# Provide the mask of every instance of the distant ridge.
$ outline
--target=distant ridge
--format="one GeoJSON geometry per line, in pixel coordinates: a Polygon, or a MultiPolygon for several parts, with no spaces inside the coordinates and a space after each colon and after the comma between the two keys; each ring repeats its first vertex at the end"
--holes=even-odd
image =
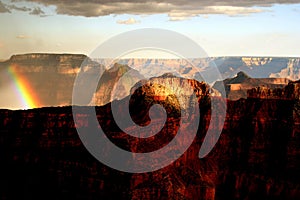
{"type": "MultiPolygon", "coordinates": [[[[300,57],[276,57],[272,56],[268,57],[250,56],[228,56],[224,57],[217,57],[199,58],[189,59],[193,65],[197,67],[201,70],[211,65],[216,65],[224,79],[234,77],[238,72],[242,71],[254,78],[287,78],[294,81],[300,79],[300,57]]],[[[128,59],[121,59],[116,62],[134,68],[139,65],[148,66],[154,65],[159,66],[166,66],[172,68],[173,65],[176,65],[181,74],[196,74],[194,70],[189,69],[188,62],[184,59],[177,59],[133,58],[128,59]]],[[[12,55],[9,60],[0,61],[0,65],[6,62],[16,61],[22,59],[40,58],[49,56],[53,58],[56,57],[67,57],[88,58],[87,55],[82,54],[60,53],[28,53],[26,54],[12,55]]],[[[102,65],[106,66],[111,63],[114,59],[90,58],[90,59],[99,63],[102,65]]],[[[146,72],[151,74],[151,70],[146,72]]]]}
{"type": "MultiPolygon", "coordinates": [[[[136,70],[136,75],[146,74],[152,77],[158,77],[166,72],[161,72],[161,66],[163,66],[176,76],[179,74],[183,77],[196,77],[198,71],[191,68],[186,60],[182,59],[122,59],[119,64],[112,63],[112,68],[107,68],[103,63],[110,61],[112,59],[92,59],[83,54],[76,54],[62,53],[58,54],[40,53],[28,53],[30,54],[13,55],[7,60],[0,63],[0,94],[6,98],[0,99],[0,107],[6,108],[10,105],[19,106],[20,102],[18,91],[9,88],[15,84],[11,77],[9,77],[8,69],[17,75],[16,77],[23,78],[31,88],[31,92],[27,91],[28,96],[35,93],[42,105],[40,106],[57,106],[70,105],[72,101],[72,92],[74,81],[82,65],[84,65],[83,70],[90,72],[90,76],[86,80],[91,81],[95,80],[95,73],[101,71],[110,76],[107,81],[103,86],[98,88],[97,95],[91,94],[87,94],[83,91],[82,96],[89,96],[93,95],[98,97],[105,94],[105,89],[108,85],[112,86],[113,80],[118,80],[122,74],[139,65],[144,66],[143,71],[136,70]],[[178,72],[174,74],[174,65],[178,72]]],[[[271,88],[277,87],[281,88],[288,84],[289,80],[294,81],[300,79],[300,58],[268,57],[216,57],[214,58],[198,58],[192,59],[192,64],[198,68],[200,72],[205,72],[208,66],[215,65],[217,66],[224,81],[227,97],[231,99],[242,98],[246,98],[247,94],[247,89],[264,85],[271,88]]],[[[120,92],[125,88],[129,89],[130,83],[135,80],[128,80],[120,84],[120,92]]],[[[214,88],[220,91],[220,84],[222,80],[215,82],[214,88]]],[[[101,105],[112,99],[107,99],[99,105],[101,105]]],[[[122,92],[122,97],[128,93],[122,92]]]]}
{"type": "Polygon", "coordinates": [[[253,88],[260,87],[264,86],[265,87],[272,89],[279,88],[283,88],[289,84],[290,80],[286,78],[252,78],[249,76],[244,72],[238,72],[236,76],[233,78],[229,78],[222,81],[217,81],[213,86],[213,88],[219,91],[222,89],[223,83],[225,88],[227,98],[231,100],[236,100],[242,98],[247,98],[247,91],[253,88]]]}
{"type": "MultiPolygon", "coordinates": [[[[243,71],[251,77],[256,78],[287,78],[291,80],[296,80],[300,79],[300,57],[276,57],[242,56],[227,56],[225,57],[217,57],[199,58],[189,59],[190,62],[201,70],[206,68],[208,66],[217,66],[223,79],[229,78],[233,78],[238,72],[243,71]]],[[[189,68],[188,63],[185,59],[170,59],[140,58],[129,58],[127,59],[121,59],[117,61],[122,64],[127,65],[132,68],[142,65],[146,67],[151,65],[162,66],[168,67],[174,65],[178,68],[181,74],[185,74],[190,75],[195,73],[195,71],[189,71],[188,68],[189,68]]],[[[103,59],[99,58],[94,60],[104,65],[112,61],[112,59],[103,59]]]]}

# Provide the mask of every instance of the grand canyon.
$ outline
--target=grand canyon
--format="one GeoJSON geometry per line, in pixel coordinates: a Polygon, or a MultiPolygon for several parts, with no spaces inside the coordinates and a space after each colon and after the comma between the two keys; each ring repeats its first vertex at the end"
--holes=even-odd
{"type": "MultiPolygon", "coordinates": [[[[201,59],[193,59],[193,64],[198,67],[205,67],[213,63],[217,66],[223,78],[213,83],[200,82],[193,79],[180,78],[171,73],[151,78],[158,84],[151,84],[145,80],[137,83],[134,87],[130,87],[136,78],[121,81],[118,95],[112,98],[110,92],[116,82],[128,71],[136,66],[156,65],[177,66],[182,74],[195,73],[187,67],[184,60],[152,59],[125,59],[113,64],[111,68],[106,67],[110,60],[94,58],[89,58],[85,55],[67,54],[26,54],[13,56],[8,60],[0,63],[0,92],[7,93],[4,89],[11,80],[6,72],[21,76],[29,82],[32,90],[36,92],[38,100],[34,109],[19,110],[17,104],[10,109],[3,109],[8,101],[15,101],[15,96],[10,95],[8,99],[0,99],[0,124],[0,160],[1,164],[0,195],[2,199],[14,199],[18,198],[33,199],[203,199],[207,200],[218,199],[300,199],[300,81],[300,58],[284,58],[224,57],[201,59]],[[200,115],[197,130],[185,129],[185,135],[196,130],[196,136],[188,150],[178,159],[166,167],[149,173],[128,173],[115,170],[101,163],[88,152],[78,135],[77,129],[88,132],[91,106],[95,111],[98,122],[108,139],[121,148],[131,152],[151,152],[164,146],[174,139],[180,125],[179,121],[193,119],[196,112],[191,112],[188,119],[182,119],[180,114],[182,110],[189,110],[192,105],[179,106],[178,99],[173,94],[160,86],[182,86],[182,88],[171,88],[178,91],[186,98],[190,98],[185,87],[190,86],[196,95],[200,115]],[[149,110],[152,105],[159,104],[166,110],[167,117],[164,126],[156,135],[146,138],[138,138],[130,136],[120,129],[114,119],[111,103],[115,103],[119,113],[125,112],[120,105],[129,100],[129,110],[133,121],[142,127],[150,123],[149,110]],[[199,158],[199,151],[212,119],[211,101],[216,102],[216,108],[222,113],[224,101],[227,106],[224,124],[216,123],[213,129],[222,130],[221,135],[212,151],[204,158],[199,158]],[[93,100],[94,104],[86,105],[72,105],[72,89],[79,70],[84,70],[89,75],[81,81],[95,81],[99,72],[104,74],[94,94],[83,90],[81,95],[93,100]],[[225,87],[226,96],[222,96],[219,89],[225,87]],[[72,109],[77,109],[75,117],[72,109]]],[[[144,78],[138,71],[133,72],[139,80],[144,78]]],[[[178,141],[178,148],[185,141],[178,141]]]]}

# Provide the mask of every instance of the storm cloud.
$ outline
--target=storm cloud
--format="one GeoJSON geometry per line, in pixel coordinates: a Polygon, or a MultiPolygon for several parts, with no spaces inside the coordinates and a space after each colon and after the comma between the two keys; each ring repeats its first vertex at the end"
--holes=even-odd
{"type": "MultiPolygon", "coordinates": [[[[47,6],[51,5],[56,6],[56,10],[57,14],[62,14],[66,15],[79,16],[92,17],[109,15],[120,14],[133,14],[137,15],[146,14],[167,14],[171,20],[180,20],[199,15],[216,14],[223,14],[232,16],[239,15],[246,15],[265,11],[265,8],[272,6],[274,4],[291,4],[300,3],[300,0],[249,0],[241,1],[231,0],[227,1],[223,0],[155,0],[148,1],[134,0],[81,0],[27,0],[27,2],[36,2],[47,6]]],[[[20,0],[13,0],[13,2],[17,2],[20,0]]]]}

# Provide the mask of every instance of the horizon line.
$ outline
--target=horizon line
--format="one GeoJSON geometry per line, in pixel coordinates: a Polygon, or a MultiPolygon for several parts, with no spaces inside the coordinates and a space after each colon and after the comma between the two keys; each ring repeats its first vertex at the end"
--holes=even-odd
{"type": "Polygon", "coordinates": [[[193,59],[212,58],[240,58],[238,57],[245,58],[300,58],[300,55],[297,56],[297,55],[271,55],[221,55],[202,57],[180,58],[172,57],[127,57],[119,59],[107,57],[96,57],[94,58],[89,56],[89,55],[82,53],[73,53],[65,52],[67,53],[51,52],[40,52],[36,53],[27,53],[13,54],[8,58],[0,58],[0,62],[2,62],[9,61],[13,56],[32,55],[79,55],[88,57],[92,59],[111,59],[116,60],[135,59],[156,59],[175,60],[193,59]]]}

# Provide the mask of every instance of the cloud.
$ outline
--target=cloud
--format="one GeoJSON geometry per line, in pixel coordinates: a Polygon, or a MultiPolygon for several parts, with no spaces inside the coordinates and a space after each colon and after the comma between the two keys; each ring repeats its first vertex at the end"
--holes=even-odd
{"type": "Polygon", "coordinates": [[[39,7],[36,7],[28,14],[35,15],[45,16],[45,12],[39,7]]]}
{"type": "Polygon", "coordinates": [[[134,19],[134,18],[130,18],[126,20],[118,20],[117,23],[120,24],[124,24],[128,25],[140,23],[140,21],[134,19]]]}
{"type": "Polygon", "coordinates": [[[10,11],[6,6],[5,4],[0,1],[0,13],[6,13],[6,12],[10,13],[10,11]]]}
{"type": "Polygon", "coordinates": [[[31,37],[24,35],[23,35],[22,34],[15,37],[18,39],[27,39],[31,37]]]}
{"type": "MultiPolygon", "coordinates": [[[[42,4],[47,6],[52,5],[56,7],[57,14],[60,14],[76,16],[95,17],[100,16],[120,14],[132,14],[136,15],[159,14],[167,14],[172,21],[183,20],[200,15],[215,14],[223,14],[231,16],[249,15],[249,14],[266,11],[263,8],[257,9],[257,7],[269,7],[275,4],[291,4],[300,3],[300,0],[245,0],[241,1],[231,0],[161,0],[150,0],[146,1],[136,0],[63,0],[28,0],[26,1],[42,4]]],[[[14,0],[16,3],[18,0],[14,0]]]]}

